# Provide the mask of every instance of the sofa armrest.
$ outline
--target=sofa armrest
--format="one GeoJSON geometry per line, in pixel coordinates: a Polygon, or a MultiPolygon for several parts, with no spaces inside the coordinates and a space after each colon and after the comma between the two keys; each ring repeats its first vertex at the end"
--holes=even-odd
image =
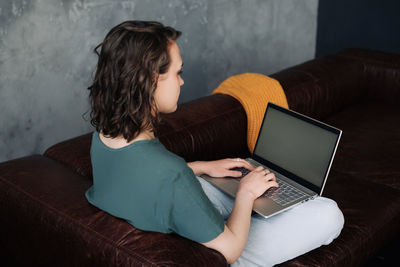
{"type": "Polygon", "coordinates": [[[88,133],[83,135],[70,139],[64,141],[56,144],[50,147],[44,152],[44,156],[52,159],[68,167],[73,170],[77,173],[85,177],[92,178],[92,169],[90,157],[90,149],[91,143],[92,133],[88,133]]]}
{"type": "Polygon", "coordinates": [[[360,86],[362,74],[362,64],[352,59],[332,55],[315,59],[287,69],[281,71],[271,76],[280,82],[285,92],[288,102],[289,108],[298,112],[317,119],[322,119],[339,110],[354,103],[364,96],[360,86]]]}
{"type": "MultiPolygon", "coordinates": [[[[166,114],[162,115],[162,123],[157,131],[160,141],[165,145],[167,149],[177,154],[182,157],[187,161],[202,160],[210,160],[228,157],[247,157],[249,154],[246,141],[247,135],[247,120],[245,112],[240,103],[235,99],[226,95],[213,95],[198,99],[179,105],[177,111],[171,114],[166,114]]],[[[58,143],[52,146],[45,151],[44,155],[57,161],[67,166],[83,176],[91,178],[92,172],[90,158],[91,132],[84,135],[58,143]]]]}
{"type": "Polygon", "coordinates": [[[355,61],[362,62],[363,66],[363,88],[366,89],[367,97],[371,100],[392,104],[398,104],[398,100],[400,97],[400,55],[392,54],[364,49],[349,49],[338,54],[339,57],[349,58],[355,61]]]}
{"type": "Polygon", "coordinates": [[[283,70],[271,76],[280,82],[285,92],[290,109],[294,110],[317,119],[322,119],[346,107],[369,98],[393,102],[400,96],[400,56],[362,49],[349,49],[339,53],[311,60],[302,64],[283,70]]]}
{"type": "Polygon", "coordinates": [[[163,116],[164,124],[160,125],[159,134],[160,141],[171,151],[183,157],[186,161],[219,159],[227,157],[247,157],[249,153],[247,146],[247,119],[246,114],[240,102],[228,95],[211,95],[185,103],[179,106],[177,111],[171,114],[167,114],[163,116]]]}

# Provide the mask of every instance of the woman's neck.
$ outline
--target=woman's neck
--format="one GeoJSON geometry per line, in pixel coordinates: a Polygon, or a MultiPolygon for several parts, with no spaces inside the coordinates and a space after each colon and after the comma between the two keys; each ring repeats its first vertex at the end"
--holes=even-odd
{"type": "Polygon", "coordinates": [[[155,136],[153,131],[143,131],[134,139],[132,140],[138,140],[138,138],[140,138],[139,140],[151,140],[155,139],[155,136]]]}
{"type": "Polygon", "coordinates": [[[103,131],[100,131],[99,136],[101,141],[107,146],[111,148],[121,148],[128,145],[140,140],[154,140],[155,136],[153,131],[146,130],[141,132],[134,138],[134,139],[129,142],[121,135],[114,138],[104,136],[102,132],[103,131]]]}

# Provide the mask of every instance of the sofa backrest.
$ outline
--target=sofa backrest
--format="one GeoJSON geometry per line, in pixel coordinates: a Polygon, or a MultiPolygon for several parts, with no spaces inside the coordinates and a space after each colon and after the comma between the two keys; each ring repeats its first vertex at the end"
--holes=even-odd
{"type": "MultiPolygon", "coordinates": [[[[271,76],[280,82],[285,92],[290,109],[294,110],[316,119],[322,120],[356,102],[360,102],[367,98],[372,98],[380,101],[395,102],[400,96],[400,75],[399,56],[361,49],[350,49],[336,54],[315,59],[281,71],[271,76]]],[[[249,153],[246,140],[247,136],[247,120],[245,111],[239,102],[232,97],[225,95],[216,94],[198,99],[179,105],[176,112],[162,116],[163,122],[158,130],[160,141],[171,151],[183,157],[186,161],[218,159],[228,157],[247,157],[249,153]]],[[[68,166],[76,172],[91,179],[90,149],[91,133],[56,144],[46,150],[44,155],[68,166]]]]}

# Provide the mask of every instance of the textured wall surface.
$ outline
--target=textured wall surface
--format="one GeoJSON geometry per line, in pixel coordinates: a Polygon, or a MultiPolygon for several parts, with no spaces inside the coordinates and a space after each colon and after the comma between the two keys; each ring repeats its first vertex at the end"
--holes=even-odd
{"type": "Polygon", "coordinates": [[[81,117],[88,109],[87,88],[90,84],[96,62],[96,57],[92,50],[105,36],[112,27],[127,19],[156,20],[181,30],[183,34],[178,42],[185,66],[183,77],[186,83],[182,88],[180,102],[185,102],[211,93],[214,88],[228,76],[244,72],[254,72],[269,74],[313,58],[315,51],[316,27],[318,0],[171,0],[167,1],[147,0],[121,1],[113,0],[0,0],[0,162],[6,160],[36,153],[41,153],[52,144],[91,131],[93,127],[81,117]]]}

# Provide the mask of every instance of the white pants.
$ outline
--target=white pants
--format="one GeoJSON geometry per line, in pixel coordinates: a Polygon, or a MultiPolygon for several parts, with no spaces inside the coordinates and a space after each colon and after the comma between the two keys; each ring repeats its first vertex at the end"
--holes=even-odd
{"type": "MultiPolygon", "coordinates": [[[[252,215],[248,238],[244,250],[238,260],[230,266],[242,266],[246,267],[257,266],[270,266],[287,261],[314,249],[332,242],[335,238],[339,236],[344,224],[344,218],[335,201],[324,197],[318,197],[267,219],[257,214],[252,215]]],[[[226,221],[229,217],[234,205],[234,198],[224,193],[202,178],[197,177],[205,193],[226,221]]]]}

